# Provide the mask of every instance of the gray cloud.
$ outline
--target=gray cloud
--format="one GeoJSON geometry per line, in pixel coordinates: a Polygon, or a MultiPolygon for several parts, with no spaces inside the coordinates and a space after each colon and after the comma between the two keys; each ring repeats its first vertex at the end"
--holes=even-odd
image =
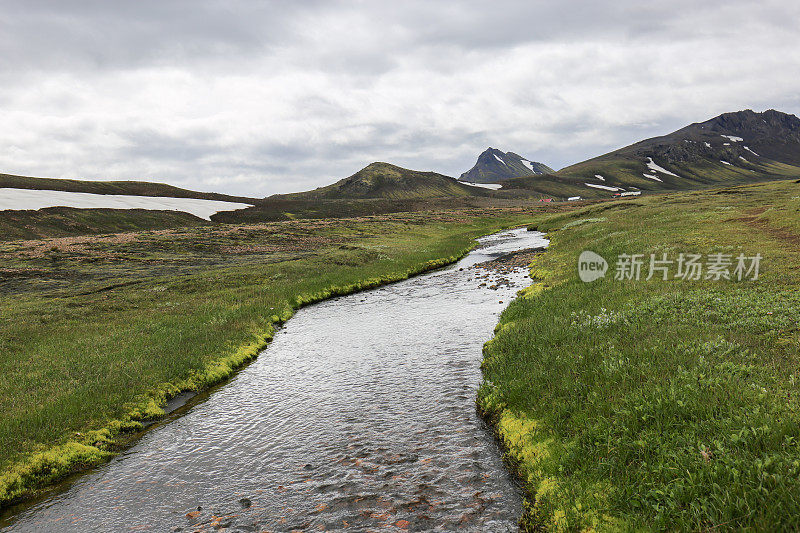
{"type": "Polygon", "coordinates": [[[199,189],[257,195],[312,188],[349,175],[375,159],[458,176],[488,144],[559,167],[728,111],[746,108],[800,111],[796,42],[800,24],[800,4],[788,1],[729,0],[723,4],[698,5],[695,1],[647,2],[628,0],[585,2],[451,0],[439,2],[288,1],[150,0],[136,2],[8,0],[0,4],[0,106],[4,127],[0,132],[0,172],[96,179],[151,179],[199,189]]]}

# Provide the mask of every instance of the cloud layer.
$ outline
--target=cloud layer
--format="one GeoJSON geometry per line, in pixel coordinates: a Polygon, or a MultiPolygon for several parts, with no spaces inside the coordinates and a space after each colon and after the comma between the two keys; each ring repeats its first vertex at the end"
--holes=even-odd
{"type": "Polygon", "coordinates": [[[376,160],[455,175],[467,170],[486,146],[510,150],[557,168],[724,112],[748,108],[800,112],[798,35],[800,31],[800,4],[790,1],[736,1],[698,6],[695,1],[652,2],[630,1],[502,1],[383,2],[302,0],[265,2],[208,0],[131,2],[6,0],[0,7],[0,117],[0,172],[94,179],[148,179],[199,189],[257,196],[307,189],[330,183],[376,160]]]}

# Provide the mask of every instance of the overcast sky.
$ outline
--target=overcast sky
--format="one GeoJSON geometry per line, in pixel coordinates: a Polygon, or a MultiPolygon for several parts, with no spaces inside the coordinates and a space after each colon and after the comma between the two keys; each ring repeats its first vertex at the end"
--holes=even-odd
{"type": "Polygon", "coordinates": [[[695,0],[477,1],[166,0],[138,1],[1,0],[0,5],[0,173],[94,179],[139,179],[168,182],[183,187],[255,196],[309,189],[348,176],[372,161],[384,161],[419,170],[432,170],[458,177],[487,146],[514,152],[557,168],[729,111],[773,108],[800,115],[800,2],[789,0],[699,2],[695,0]]]}

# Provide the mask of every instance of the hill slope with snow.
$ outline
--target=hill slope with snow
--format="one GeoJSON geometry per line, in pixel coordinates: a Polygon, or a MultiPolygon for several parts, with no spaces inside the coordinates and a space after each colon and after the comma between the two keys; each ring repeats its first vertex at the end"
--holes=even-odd
{"type": "Polygon", "coordinates": [[[746,110],[720,115],[704,122],[692,124],[667,135],[644,140],[634,144],[540,177],[519,178],[504,182],[503,189],[526,189],[563,197],[563,190],[586,196],[608,196],[612,193],[625,190],[660,191],[694,189],[712,186],[800,176],[800,118],[771,109],[762,113],[746,110]],[[605,190],[597,185],[618,190],[605,190]]]}

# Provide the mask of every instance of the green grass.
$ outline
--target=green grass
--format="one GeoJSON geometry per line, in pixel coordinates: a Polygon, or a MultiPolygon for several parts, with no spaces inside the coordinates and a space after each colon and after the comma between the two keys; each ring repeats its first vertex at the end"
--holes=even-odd
{"type": "Polygon", "coordinates": [[[297,307],[320,299],[386,283],[451,262],[470,248],[474,237],[532,220],[529,212],[518,210],[482,210],[396,215],[386,217],[231,226],[207,226],[131,234],[0,243],[0,369],[0,505],[25,496],[68,473],[105,460],[129,432],[141,428],[141,421],[161,415],[165,400],[182,390],[200,389],[225,378],[264,347],[273,332],[272,325],[288,319],[297,307]]]}
{"type": "Polygon", "coordinates": [[[371,216],[391,213],[451,210],[455,209],[524,206],[528,204],[529,194],[524,191],[521,197],[495,198],[480,196],[423,197],[402,199],[380,198],[307,198],[292,196],[273,196],[263,200],[255,207],[241,210],[216,213],[211,217],[215,222],[238,223],[247,223],[302,219],[315,219],[371,216]]]}
{"type": "Polygon", "coordinates": [[[24,239],[39,239],[49,237],[55,237],[163,229],[190,226],[210,225],[208,222],[185,212],[117,209],[81,209],[54,207],[38,210],[11,211],[13,210],[0,211],[0,241],[6,241],[24,239]]]}
{"type": "Polygon", "coordinates": [[[570,530],[783,530],[800,528],[800,373],[797,366],[800,331],[800,184],[784,181],[714,191],[679,194],[599,205],[538,219],[536,225],[551,235],[551,246],[531,270],[542,282],[512,303],[502,316],[496,337],[485,347],[484,382],[479,393],[479,406],[494,423],[524,481],[528,496],[523,524],[527,529],[570,530]],[[620,253],[664,254],[674,257],[680,252],[709,254],[717,252],[764,256],[758,281],[614,281],[614,261],[620,253]],[[610,274],[591,284],[583,284],[577,277],[577,257],[584,250],[593,250],[610,261],[610,274]]]}

